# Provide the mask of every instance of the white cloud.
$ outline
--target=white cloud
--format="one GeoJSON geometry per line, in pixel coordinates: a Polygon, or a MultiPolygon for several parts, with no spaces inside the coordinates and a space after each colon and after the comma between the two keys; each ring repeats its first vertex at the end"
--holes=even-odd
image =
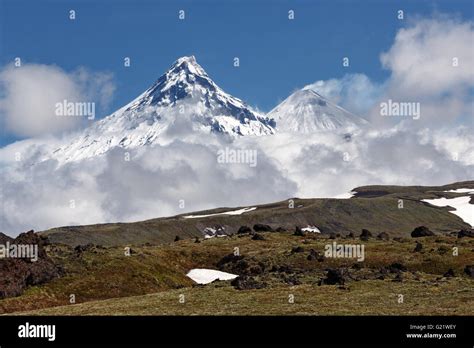
{"type": "Polygon", "coordinates": [[[443,15],[430,19],[419,18],[410,22],[408,26],[399,30],[391,47],[380,56],[382,66],[390,71],[390,77],[381,83],[370,80],[365,74],[350,74],[338,79],[317,82],[306,87],[313,89],[351,111],[372,120],[373,126],[390,127],[403,120],[415,128],[430,127],[443,127],[451,125],[456,122],[473,125],[473,108],[474,70],[471,65],[474,60],[474,24],[470,21],[463,22],[443,15]],[[380,113],[380,103],[390,100],[398,102],[414,102],[420,104],[421,116],[419,120],[382,117],[380,113]],[[452,65],[457,62],[457,66],[452,65]]]}
{"type": "Polygon", "coordinates": [[[80,162],[70,162],[58,168],[55,160],[49,160],[30,167],[31,162],[41,157],[41,149],[24,151],[32,157],[21,162],[4,167],[2,191],[0,197],[4,207],[0,214],[0,230],[13,235],[30,228],[40,230],[56,226],[105,222],[134,221],[218,207],[247,206],[287,199],[291,197],[330,197],[347,192],[356,186],[372,184],[433,185],[468,180],[474,171],[474,136],[464,128],[433,131],[399,127],[385,131],[373,131],[354,137],[350,143],[335,133],[321,133],[311,137],[286,134],[262,137],[242,137],[231,143],[213,136],[174,141],[130,151],[131,162],[124,161],[123,149],[114,149],[104,156],[80,162]],[[226,147],[240,149],[255,149],[258,154],[257,166],[253,168],[246,164],[223,164],[217,162],[217,151],[226,147]],[[185,201],[184,209],[180,208],[180,199],[185,201]],[[72,199],[76,208],[69,207],[72,199]]]}
{"type": "Polygon", "coordinates": [[[88,121],[85,117],[58,117],[55,113],[55,104],[64,100],[75,102],[89,102],[99,103],[101,107],[106,107],[112,96],[115,88],[110,74],[104,73],[93,73],[84,68],[80,68],[70,74],[58,67],[38,64],[24,64],[20,67],[6,66],[0,73],[0,121],[6,132],[14,136],[27,137],[59,133],[80,127],[88,121]]]}
{"type": "Polygon", "coordinates": [[[400,29],[391,48],[381,55],[381,61],[384,67],[391,70],[391,85],[397,85],[400,94],[409,97],[413,93],[417,95],[431,95],[445,93],[457,93],[459,89],[471,87],[474,83],[474,70],[472,66],[474,59],[474,24],[470,22],[462,22],[453,18],[440,17],[431,19],[416,19],[406,28],[400,29]],[[453,66],[454,59],[457,59],[458,66],[453,66]]]}

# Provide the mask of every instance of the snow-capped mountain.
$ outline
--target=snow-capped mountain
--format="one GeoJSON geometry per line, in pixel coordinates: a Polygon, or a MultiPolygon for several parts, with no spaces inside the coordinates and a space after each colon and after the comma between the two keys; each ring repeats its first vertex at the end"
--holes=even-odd
{"type": "Polygon", "coordinates": [[[228,134],[232,136],[249,135],[266,135],[274,133],[274,122],[253,110],[241,100],[226,93],[213,82],[204,70],[196,61],[194,55],[178,59],[165,74],[160,77],[152,86],[131,102],[107,117],[93,124],[85,130],[68,144],[54,151],[54,157],[61,161],[73,161],[96,156],[106,152],[113,147],[132,148],[152,144],[157,141],[160,135],[175,124],[180,122],[185,124],[192,130],[228,134]]]}
{"type": "Polygon", "coordinates": [[[366,120],[349,112],[328,100],[314,91],[309,89],[301,89],[292,94],[267,114],[267,117],[273,119],[276,123],[276,127],[277,131],[304,133],[311,133],[316,131],[339,130],[352,130],[360,128],[368,124],[366,120]]]}

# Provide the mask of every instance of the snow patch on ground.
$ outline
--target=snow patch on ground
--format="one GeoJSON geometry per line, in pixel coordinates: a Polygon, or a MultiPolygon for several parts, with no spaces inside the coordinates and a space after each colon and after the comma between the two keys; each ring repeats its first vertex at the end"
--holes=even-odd
{"type": "Polygon", "coordinates": [[[216,228],[208,227],[203,230],[204,238],[207,239],[217,237],[227,237],[227,235],[225,233],[225,229],[221,227],[216,228]]]}
{"type": "Polygon", "coordinates": [[[474,189],[464,188],[460,188],[462,189],[458,189],[452,190],[444,191],[442,192],[457,193],[473,193],[474,195],[474,189]]]}
{"type": "Polygon", "coordinates": [[[193,269],[187,273],[187,276],[197,283],[200,284],[207,284],[212,282],[216,280],[230,280],[234,279],[239,276],[237,275],[210,269],[193,269]]]}
{"type": "Polygon", "coordinates": [[[465,222],[469,224],[474,228],[474,205],[470,204],[469,202],[471,198],[470,196],[461,196],[463,197],[458,197],[450,199],[445,198],[431,199],[427,199],[421,200],[435,206],[442,207],[450,206],[456,209],[450,212],[460,217],[465,222]]]}
{"type": "Polygon", "coordinates": [[[237,210],[219,213],[204,215],[188,215],[183,217],[187,219],[192,218],[198,218],[215,216],[222,215],[240,215],[244,213],[252,211],[256,209],[257,209],[257,207],[254,207],[250,208],[245,208],[237,210]]]}
{"type": "Polygon", "coordinates": [[[354,195],[358,192],[351,191],[351,192],[340,194],[333,197],[333,198],[340,199],[348,199],[354,197],[354,195]]]}
{"type": "Polygon", "coordinates": [[[317,233],[321,233],[321,232],[316,226],[308,225],[307,227],[303,228],[302,229],[303,232],[310,232],[317,233]]]}

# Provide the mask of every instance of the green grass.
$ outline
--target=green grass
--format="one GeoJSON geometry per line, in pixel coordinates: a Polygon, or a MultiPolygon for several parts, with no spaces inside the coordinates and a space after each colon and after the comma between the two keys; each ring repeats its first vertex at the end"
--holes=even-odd
{"type": "Polygon", "coordinates": [[[65,270],[65,276],[43,285],[29,288],[22,296],[0,300],[0,312],[61,315],[83,314],[114,315],[131,314],[156,315],[163,314],[184,315],[207,314],[215,315],[228,314],[272,315],[301,314],[321,315],[412,314],[422,315],[449,314],[465,315],[474,314],[474,280],[463,273],[464,266],[474,263],[474,240],[467,238],[460,239],[453,237],[428,237],[416,239],[423,243],[423,252],[413,253],[415,242],[413,238],[405,238],[402,242],[370,240],[364,243],[366,250],[366,258],[361,271],[351,270],[362,280],[348,282],[342,290],[337,286],[317,285],[318,280],[324,276],[326,267],[350,267],[358,262],[353,259],[326,259],[322,262],[306,260],[310,248],[323,253],[325,245],[333,242],[350,244],[361,243],[358,239],[341,239],[331,240],[317,234],[310,234],[305,237],[297,237],[287,233],[264,233],[265,241],[252,241],[249,236],[210,239],[197,244],[189,240],[155,246],[133,247],[134,253],[126,257],[122,247],[96,248],[86,251],[79,256],[68,246],[50,245],[48,252],[55,262],[65,270]],[[193,286],[193,282],[184,275],[192,268],[217,268],[216,264],[224,256],[233,252],[235,247],[239,247],[241,255],[252,265],[264,264],[267,271],[257,277],[267,283],[267,288],[259,290],[236,290],[227,282],[219,282],[202,286],[193,286]],[[392,282],[393,275],[389,275],[385,280],[363,280],[363,275],[373,272],[394,262],[401,262],[408,268],[402,283],[392,282]],[[268,272],[271,266],[291,265],[301,285],[291,286],[285,283],[278,272],[268,272]],[[455,272],[456,278],[445,278],[441,277],[451,267],[455,272]],[[305,247],[304,253],[290,253],[294,246],[305,247]],[[76,294],[76,305],[69,304],[69,294],[76,294]],[[400,304],[396,301],[398,293],[404,295],[404,303],[400,304]],[[178,300],[180,294],[185,294],[186,303],[181,305],[178,300]],[[295,304],[288,303],[289,294],[295,294],[295,304]],[[459,256],[452,256],[452,247],[458,247],[459,256]]]}

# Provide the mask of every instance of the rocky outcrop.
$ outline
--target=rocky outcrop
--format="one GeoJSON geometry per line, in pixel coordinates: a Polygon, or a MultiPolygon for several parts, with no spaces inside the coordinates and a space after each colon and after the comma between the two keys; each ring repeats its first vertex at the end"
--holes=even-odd
{"type": "Polygon", "coordinates": [[[457,233],[457,237],[460,238],[467,237],[474,238],[474,231],[466,230],[461,230],[457,233]]]}
{"type": "Polygon", "coordinates": [[[343,285],[348,279],[348,275],[347,270],[345,270],[340,268],[338,269],[327,269],[327,273],[325,278],[320,279],[318,285],[337,285],[335,284],[343,285]]]}
{"type": "MultiPolygon", "coordinates": [[[[29,286],[38,285],[49,281],[60,276],[60,272],[51,259],[48,257],[44,248],[47,241],[32,231],[20,234],[16,239],[7,241],[12,245],[20,246],[27,246],[37,250],[34,258],[26,258],[8,257],[0,259],[0,298],[18,296],[29,286]]],[[[5,245],[6,242],[1,244],[5,245]]]]}
{"type": "Polygon", "coordinates": [[[260,289],[264,288],[268,285],[266,283],[258,280],[257,278],[248,276],[240,276],[231,281],[231,285],[234,286],[237,290],[241,290],[260,289]]]}

